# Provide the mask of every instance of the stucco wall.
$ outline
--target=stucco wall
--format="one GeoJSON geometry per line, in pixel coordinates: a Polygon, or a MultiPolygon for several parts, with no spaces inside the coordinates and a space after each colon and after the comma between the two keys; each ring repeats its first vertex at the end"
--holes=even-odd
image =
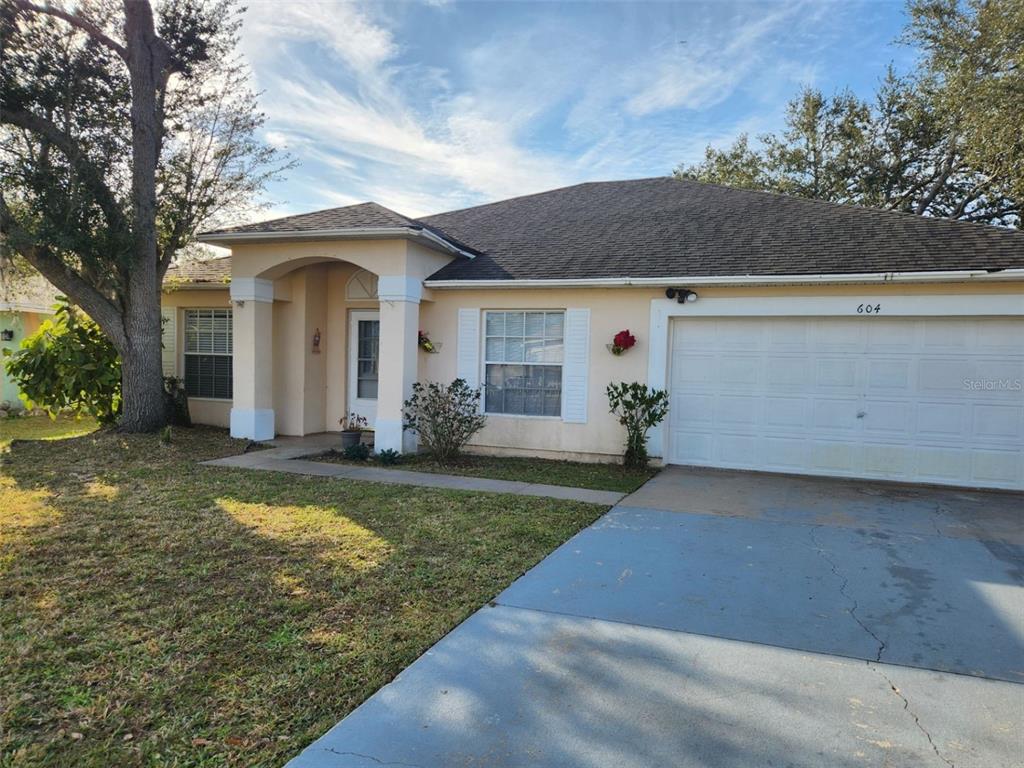
{"type": "MultiPolygon", "coordinates": [[[[610,381],[647,381],[651,300],[665,297],[663,288],[590,288],[586,289],[549,289],[425,290],[419,309],[419,327],[443,345],[439,354],[418,353],[419,380],[451,381],[456,375],[458,309],[559,309],[582,307],[591,309],[588,420],[585,424],[564,423],[560,419],[493,415],[473,443],[474,450],[511,453],[529,453],[593,459],[618,457],[622,448],[623,430],[608,412],[605,388],[610,381]],[[612,356],[605,348],[617,331],[628,328],[637,338],[637,345],[621,357],[612,356]]],[[[338,421],[346,412],[348,372],[348,314],[353,309],[377,309],[377,301],[348,301],[345,296],[346,285],[359,266],[336,260],[343,254],[366,264],[379,274],[410,265],[407,244],[396,250],[396,240],[355,244],[317,243],[282,246],[245,246],[235,258],[243,273],[275,277],[275,301],[273,307],[273,364],[267,375],[272,377],[276,427],[280,434],[300,434],[339,429],[338,421]],[[311,259],[296,270],[284,271],[287,258],[311,259]],[[321,338],[319,355],[313,352],[312,338],[318,328],[321,338]]],[[[1024,283],[973,283],[965,284],[895,284],[848,286],[699,287],[700,297],[821,296],[881,297],[898,294],[948,294],[954,302],[956,294],[1023,293],[1024,283]]],[[[165,295],[164,304],[181,308],[231,306],[227,290],[177,291],[165,295]]],[[[231,402],[192,399],[193,420],[227,427],[231,402]]],[[[435,256],[425,249],[412,260],[426,270],[435,256]]],[[[183,328],[179,320],[177,345],[180,364],[183,328]]],[[[247,354],[236,347],[235,354],[247,354]]]]}
{"type": "MultiPolygon", "coordinates": [[[[584,459],[605,458],[619,455],[624,437],[622,429],[608,410],[605,388],[610,381],[647,381],[651,299],[664,297],[664,289],[605,288],[596,289],[467,290],[463,289],[433,290],[421,309],[421,327],[444,346],[438,354],[420,354],[421,378],[447,382],[456,376],[457,326],[458,308],[501,309],[556,309],[588,306],[591,310],[590,371],[588,393],[588,420],[586,424],[563,423],[560,419],[490,415],[486,427],[474,438],[472,446],[486,452],[558,452],[584,459]],[[621,356],[614,356],[605,348],[617,331],[628,328],[637,338],[636,346],[621,356]]],[[[811,296],[845,295],[868,298],[902,294],[933,294],[953,296],[959,294],[1024,293],[1024,283],[972,283],[968,284],[912,284],[734,287],[705,287],[698,290],[700,297],[811,296]]]]}
{"type": "Polygon", "coordinates": [[[0,315],[0,330],[12,330],[14,335],[12,341],[0,341],[0,402],[18,408],[22,406],[18,388],[6,373],[4,366],[3,350],[16,351],[20,346],[22,340],[36,332],[48,315],[32,312],[2,311],[0,315]]]}
{"type": "MultiPolygon", "coordinates": [[[[175,350],[176,354],[176,375],[180,377],[184,375],[183,353],[184,349],[184,324],[181,309],[223,308],[231,306],[227,287],[223,289],[185,290],[175,290],[162,294],[162,307],[177,309],[175,350]]],[[[205,398],[189,398],[189,409],[192,422],[227,428],[229,424],[231,401],[205,398]]]]}

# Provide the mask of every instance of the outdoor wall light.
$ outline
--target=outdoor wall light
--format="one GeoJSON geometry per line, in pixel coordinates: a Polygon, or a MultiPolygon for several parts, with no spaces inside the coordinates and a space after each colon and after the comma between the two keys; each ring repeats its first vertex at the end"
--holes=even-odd
{"type": "Polygon", "coordinates": [[[3,329],[0,333],[0,340],[5,341],[12,341],[14,337],[14,333],[13,329],[3,329]]]}
{"type": "Polygon", "coordinates": [[[683,288],[675,288],[671,287],[666,289],[666,297],[670,299],[675,298],[680,304],[689,302],[691,303],[696,301],[699,297],[695,291],[683,288]]]}

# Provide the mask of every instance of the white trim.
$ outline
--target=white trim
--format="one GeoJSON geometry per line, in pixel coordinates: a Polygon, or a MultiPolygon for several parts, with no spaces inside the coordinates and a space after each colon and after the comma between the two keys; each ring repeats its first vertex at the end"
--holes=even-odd
{"type": "MultiPolygon", "coordinates": [[[[867,323],[875,317],[1017,316],[1024,316],[1024,294],[982,294],[876,295],[865,292],[859,295],[837,296],[804,296],[705,298],[683,304],[667,299],[652,299],[649,330],[648,387],[666,390],[668,385],[670,319],[677,317],[746,317],[827,316],[863,317],[867,323]],[[858,306],[880,306],[878,314],[858,313],[858,306]]],[[[663,424],[651,429],[648,436],[649,453],[653,456],[664,456],[667,449],[667,432],[663,424]]]]}
{"type": "Polygon", "coordinates": [[[234,438],[248,439],[257,441],[270,440],[275,437],[274,422],[274,409],[242,409],[233,407],[230,412],[230,435],[234,438]]]}
{"type": "Polygon", "coordinates": [[[217,232],[200,234],[196,239],[200,242],[210,244],[279,241],[330,240],[365,239],[384,239],[397,238],[426,240],[431,246],[439,247],[443,250],[472,260],[475,255],[427,229],[419,229],[411,227],[370,227],[358,228],[307,230],[240,232],[217,232]]]}
{"type": "Polygon", "coordinates": [[[254,277],[238,277],[233,279],[230,285],[230,298],[234,301],[251,301],[272,303],[274,299],[273,281],[254,277]]]}
{"type": "Polygon", "coordinates": [[[588,423],[588,403],[590,356],[590,318],[591,312],[589,308],[565,308],[564,313],[561,415],[564,423],[588,423]]]}
{"type": "MultiPolygon", "coordinates": [[[[456,366],[456,377],[465,381],[470,388],[475,390],[481,388],[481,368],[483,335],[481,333],[481,310],[477,308],[460,308],[458,312],[456,366]]],[[[484,400],[481,396],[480,409],[483,413],[484,400]]]]}
{"type": "Polygon", "coordinates": [[[418,304],[422,297],[422,282],[417,278],[405,275],[380,275],[378,279],[377,295],[379,301],[404,301],[418,304]]]}
{"type": "Polygon", "coordinates": [[[425,280],[424,286],[434,289],[528,288],[597,287],[656,287],[710,285],[829,284],[842,283],[940,282],[1024,280],[1024,269],[1006,269],[1001,271],[970,270],[826,274],[704,276],[593,278],[567,279],[470,280],[425,280]]]}
{"type": "Polygon", "coordinates": [[[46,305],[24,302],[0,302],[0,312],[20,312],[44,314],[50,315],[54,314],[54,310],[51,305],[46,305]]]}
{"type": "MultiPolygon", "coordinates": [[[[380,323],[380,314],[378,310],[360,309],[353,309],[348,311],[348,323],[349,329],[347,351],[348,385],[347,389],[346,416],[350,413],[354,412],[367,419],[369,424],[373,425],[377,424],[377,414],[379,398],[379,371],[378,375],[378,398],[358,398],[358,327],[360,321],[375,321],[380,323]]],[[[378,348],[378,366],[380,358],[380,352],[378,348]]]]}

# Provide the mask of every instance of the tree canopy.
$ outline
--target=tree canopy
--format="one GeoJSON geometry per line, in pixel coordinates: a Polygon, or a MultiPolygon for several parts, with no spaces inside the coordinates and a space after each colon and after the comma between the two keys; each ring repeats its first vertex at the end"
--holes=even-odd
{"type": "Polygon", "coordinates": [[[846,89],[829,97],[808,87],[788,104],[783,131],[761,135],[755,143],[745,134],[724,150],[708,146],[702,163],[676,168],[677,177],[925,215],[1019,227],[1024,183],[1024,0],[913,0],[908,4],[909,22],[901,40],[921,51],[916,70],[901,76],[890,66],[872,99],[861,99],[846,89]]]}
{"type": "Polygon", "coordinates": [[[165,0],[154,9],[146,0],[86,0],[38,4],[25,0],[0,0],[0,33],[4,42],[4,65],[0,73],[0,228],[8,261],[16,255],[36,269],[93,318],[121,354],[125,429],[155,429],[164,418],[160,354],[160,283],[175,253],[193,241],[197,232],[243,210],[285,161],[257,137],[264,120],[237,49],[242,10],[234,0],[165,0]]]}

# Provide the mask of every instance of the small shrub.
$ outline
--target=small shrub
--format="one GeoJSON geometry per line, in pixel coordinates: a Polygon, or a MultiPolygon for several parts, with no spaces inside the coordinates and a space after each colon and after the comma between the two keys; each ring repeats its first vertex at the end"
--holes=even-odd
{"type": "Polygon", "coordinates": [[[379,463],[386,466],[392,466],[398,464],[401,458],[401,456],[398,451],[391,449],[386,449],[377,453],[376,456],[379,463]]]}
{"type": "Polygon", "coordinates": [[[480,390],[471,388],[463,379],[456,379],[448,386],[434,382],[413,384],[413,396],[403,404],[404,428],[416,432],[422,446],[438,464],[444,466],[457,456],[469,439],[485,425],[487,419],[480,411],[480,390]]]}
{"type": "Polygon", "coordinates": [[[618,417],[619,421],[626,429],[627,434],[624,463],[627,467],[638,468],[646,467],[648,460],[648,453],[646,447],[646,438],[649,428],[660,423],[668,414],[669,400],[667,391],[650,389],[640,382],[609,384],[606,390],[611,412],[618,417]]]}
{"type": "Polygon", "coordinates": [[[160,443],[164,445],[170,445],[172,442],[172,429],[170,425],[163,427],[160,433],[160,443]]]}
{"type": "Polygon", "coordinates": [[[354,461],[366,461],[370,454],[370,447],[362,443],[356,443],[356,444],[348,446],[343,450],[343,455],[347,460],[354,461]]]}

